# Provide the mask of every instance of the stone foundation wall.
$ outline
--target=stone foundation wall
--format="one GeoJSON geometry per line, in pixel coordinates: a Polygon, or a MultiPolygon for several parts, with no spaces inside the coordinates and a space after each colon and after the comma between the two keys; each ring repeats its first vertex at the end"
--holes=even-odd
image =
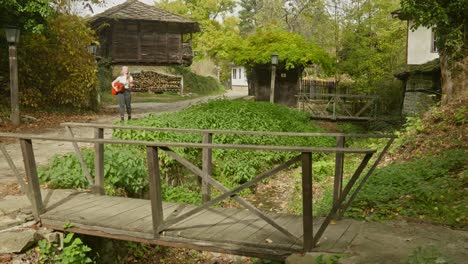
{"type": "Polygon", "coordinates": [[[414,74],[411,74],[406,81],[406,88],[405,96],[403,104],[403,109],[402,111],[404,115],[414,115],[423,112],[427,110],[438,102],[440,98],[440,84],[437,78],[433,75],[429,73],[418,73],[414,74]]]}

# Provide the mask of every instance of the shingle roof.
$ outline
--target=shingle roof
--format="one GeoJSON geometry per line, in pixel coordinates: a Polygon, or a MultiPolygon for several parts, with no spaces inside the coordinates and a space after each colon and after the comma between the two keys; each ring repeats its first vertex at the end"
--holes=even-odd
{"type": "Polygon", "coordinates": [[[197,29],[193,31],[199,31],[197,23],[191,20],[181,16],[169,12],[158,7],[145,4],[137,0],[127,0],[127,1],[119,5],[113,7],[101,13],[94,16],[89,21],[94,24],[95,23],[102,19],[120,19],[129,20],[152,21],[156,21],[169,22],[189,25],[195,29],[197,29]]]}

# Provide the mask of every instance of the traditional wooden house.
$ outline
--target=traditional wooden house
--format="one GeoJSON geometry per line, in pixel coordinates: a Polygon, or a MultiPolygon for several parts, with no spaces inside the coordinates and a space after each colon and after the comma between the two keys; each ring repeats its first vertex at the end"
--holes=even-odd
{"type": "Polygon", "coordinates": [[[91,27],[96,30],[99,38],[100,46],[97,52],[98,56],[110,59],[112,64],[163,66],[172,65],[190,65],[192,61],[191,34],[199,31],[199,26],[196,22],[153,6],[147,5],[136,0],[128,0],[122,4],[118,5],[92,17],[90,20],[91,27]]]}

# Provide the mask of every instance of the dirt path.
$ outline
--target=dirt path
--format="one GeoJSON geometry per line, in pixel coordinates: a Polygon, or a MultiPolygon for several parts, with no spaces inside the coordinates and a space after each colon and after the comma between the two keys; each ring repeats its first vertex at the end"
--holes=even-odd
{"type": "MultiPolygon", "coordinates": [[[[158,113],[179,111],[191,105],[208,101],[208,100],[221,98],[232,99],[240,98],[247,95],[245,94],[228,90],[225,94],[221,95],[203,97],[199,98],[171,103],[136,103],[132,104],[134,111],[133,118],[140,118],[152,113],[158,113]]],[[[55,155],[63,154],[73,152],[73,147],[71,143],[47,141],[34,141],[34,149],[37,165],[41,165],[45,164],[55,155]]],[[[9,185],[16,182],[14,175],[2,154],[0,152],[0,186],[9,185]]],[[[22,161],[22,155],[18,143],[8,143],[6,148],[20,172],[24,172],[22,161]]],[[[63,137],[68,135],[65,129],[61,127],[54,127],[33,133],[40,135],[52,137],[63,137]]],[[[119,120],[118,114],[114,115],[110,115],[98,116],[92,123],[105,123],[109,124],[119,120]]],[[[75,128],[73,131],[76,137],[93,137],[93,130],[86,128],[75,128]]],[[[111,131],[107,130],[105,137],[110,137],[111,131]]],[[[110,109],[119,107],[117,106],[109,106],[110,109]]]]}

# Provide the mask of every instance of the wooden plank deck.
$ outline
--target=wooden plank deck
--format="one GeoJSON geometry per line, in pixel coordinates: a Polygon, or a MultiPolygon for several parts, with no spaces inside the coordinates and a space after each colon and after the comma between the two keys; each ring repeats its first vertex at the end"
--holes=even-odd
{"type": "MultiPolygon", "coordinates": [[[[246,209],[226,208],[209,208],[195,214],[163,231],[157,240],[153,236],[150,200],[105,196],[100,196],[88,193],[76,193],[47,204],[45,213],[41,215],[42,224],[47,227],[62,230],[65,223],[71,222],[73,226],[67,230],[77,233],[119,239],[186,248],[274,259],[283,259],[292,253],[302,251],[302,244],[289,239],[270,225],[246,209]]],[[[360,227],[347,220],[343,220],[334,225],[330,225],[314,251],[333,252],[343,252],[355,236],[360,227]]],[[[302,216],[269,213],[268,215],[293,234],[302,239],[302,216]]],[[[195,205],[182,204],[163,202],[164,221],[173,218],[196,207],[195,205]]],[[[323,219],[315,219],[314,231],[318,230],[318,226],[323,219]]]]}

